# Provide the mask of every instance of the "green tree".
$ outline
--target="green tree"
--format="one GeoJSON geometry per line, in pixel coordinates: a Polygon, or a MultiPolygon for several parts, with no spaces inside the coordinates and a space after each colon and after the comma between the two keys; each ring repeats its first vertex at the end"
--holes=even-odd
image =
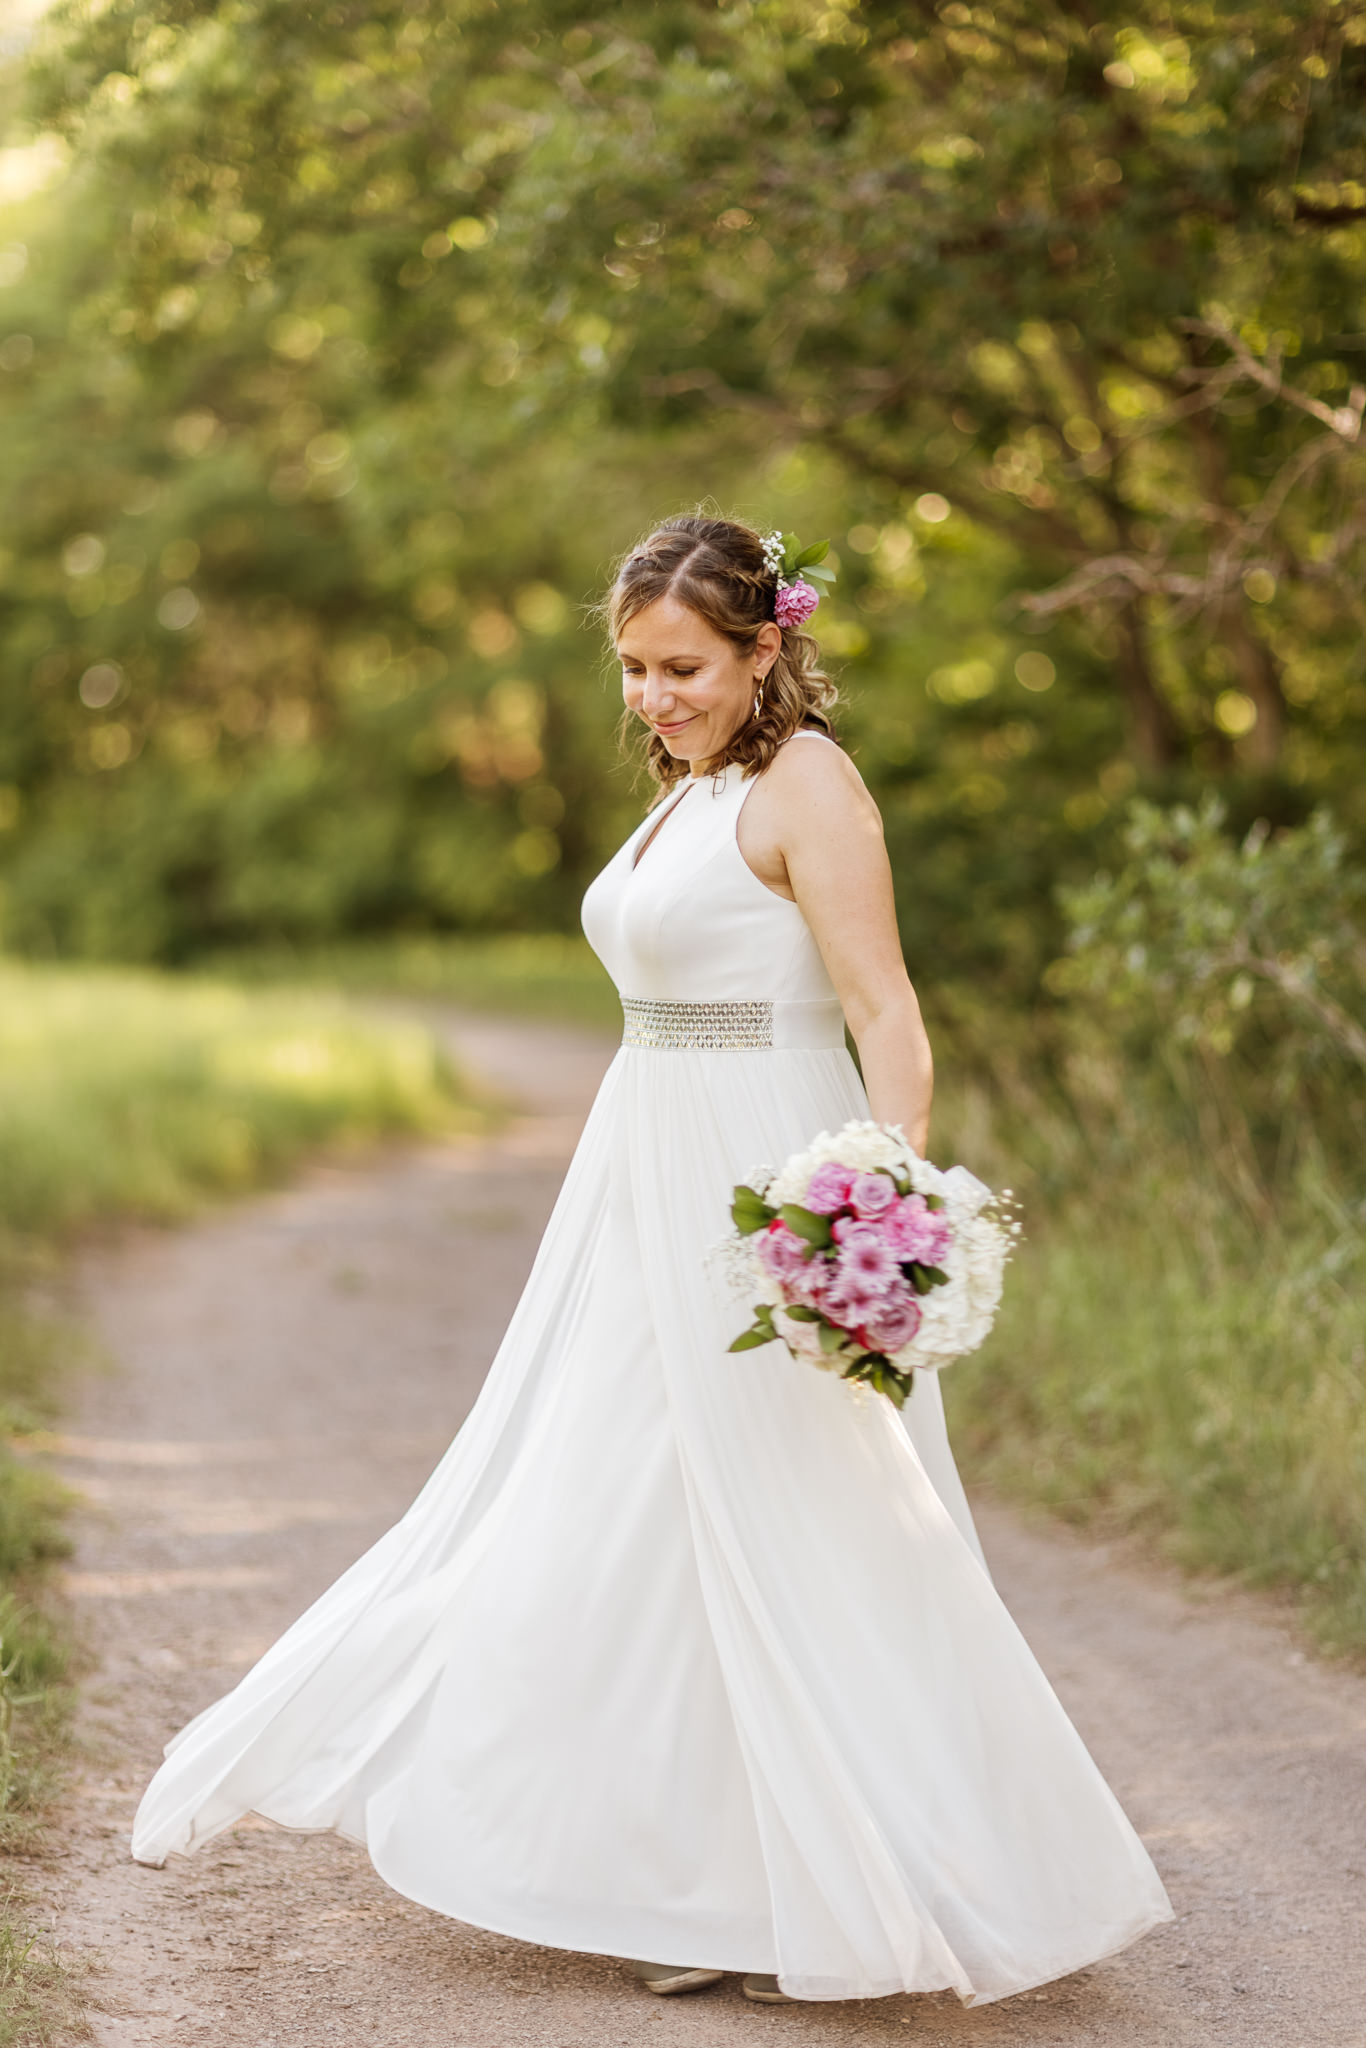
{"type": "Polygon", "coordinates": [[[1036,621],[1074,610],[1091,623],[1129,705],[1135,753],[1144,764],[1273,767],[1284,758],[1288,696],[1311,749],[1319,697],[1329,726],[1361,713],[1363,278],[1366,273],[1366,11],[1360,7],[964,5],[790,4],[659,10],[645,34],[623,19],[526,62],[557,81],[564,107],[553,131],[531,146],[498,216],[512,326],[530,384],[553,375],[594,309],[609,323],[602,373],[613,411],[634,422],[721,411],[836,455],[849,474],[944,500],[1017,547],[1036,621]]]}
{"type": "Polygon", "coordinates": [[[837,539],[839,597],[821,616],[831,653],[853,659],[850,729],[886,807],[915,959],[1030,988],[1053,949],[1052,882],[1081,875],[1138,773],[1156,790],[1222,777],[1238,816],[1299,817],[1324,792],[1361,829],[1360,459],[1352,365],[1362,323],[1362,8],[1196,7],[908,6],[680,0],[593,17],[559,4],[378,0],[115,0],[100,9],[60,7],[29,65],[31,120],[66,138],[70,173],[4,230],[28,245],[28,270],[0,294],[0,548],[0,827],[10,821],[8,930],[30,944],[176,955],[212,939],[416,924],[556,923],[633,806],[623,778],[603,784],[613,706],[581,608],[611,552],[651,517],[708,490],[780,525],[837,539]]]}

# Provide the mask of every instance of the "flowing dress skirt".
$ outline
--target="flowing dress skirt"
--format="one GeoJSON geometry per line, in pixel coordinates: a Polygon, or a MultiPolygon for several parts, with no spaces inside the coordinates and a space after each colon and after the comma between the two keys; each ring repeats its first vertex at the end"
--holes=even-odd
{"type": "Polygon", "coordinates": [[[953,1987],[966,2001],[991,2000],[1065,1973],[1116,1949],[1171,1913],[1155,1871],[988,1580],[947,1449],[936,1383],[921,1376],[903,1424],[890,1404],[792,1360],[778,1345],[736,1356],[725,1349],[743,1317],[705,1257],[724,1231],[730,1184],[868,1108],[845,1051],[621,1051],[607,1076],[487,1385],[453,1446],[407,1515],[300,1619],[237,1687],[177,1736],[138,1813],[133,1854],[158,1863],[255,1811],[294,1829],[336,1829],[362,1842],[388,1884],[445,1915],[556,1947],[777,1974],[791,1995],[824,2000],[953,1987]]]}

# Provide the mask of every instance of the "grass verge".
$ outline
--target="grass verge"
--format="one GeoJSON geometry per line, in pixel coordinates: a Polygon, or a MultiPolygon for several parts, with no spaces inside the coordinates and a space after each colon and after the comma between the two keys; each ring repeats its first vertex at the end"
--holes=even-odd
{"type": "Polygon", "coordinates": [[[65,1616],[50,1583],[51,1565],[70,1549],[64,1525],[70,1495],[51,1474],[15,1455],[12,1445],[27,1432],[55,1420],[62,1384],[78,1341],[51,1319],[32,1315],[22,1304],[41,1260],[8,1241],[0,1254],[0,1589],[0,1867],[0,2047],[46,2048],[51,2041],[84,2038],[75,1982],[51,1943],[34,1929],[26,1873],[45,1851],[45,1813],[61,1782],[72,1701],[72,1646],[65,1616]]]}
{"type": "Polygon", "coordinates": [[[60,1782],[71,1701],[72,1644],[51,1568],[66,1552],[66,1490],[40,1466],[15,1453],[25,1435],[52,1422],[79,1341],[74,1332],[31,1306],[35,1289],[52,1277],[62,1242],[80,1227],[124,1217],[174,1221],[211,1195],[240,1191],[279,1176],[301,1153],[321,1146],[475,1126],[482,1116],[421,1023],[363,1014],[319,990],[289,992],[145,972],[0,962],[0,1597],[0,1864],[0,2043],[37,2047],[77,2030],[72,1983],[58,1956],[34,1931],[23,1870],[44,1851],[44,1815],[60,1782]]]}
{"type": "Polygon", "coordinates": [[[988,1345],[944,1377],[956,1447],[968,1475],[1104,1534],[1139,1534],[1186,1566],[1293,1593],[1308,1631],[1326,1652],[1366,1659],[1366,1317],[1359,1283],[1366,1266],[1366,1211],[1324,1172],[1306,1168],[1275,1203],[1254,1211],[1211,1153],[1152,1122],[1125,1134],[1036,1107],[1027,1137],[1002,1138],[981,1088],[951,1092],[943,1125],[958,1141],[943,1147],[999,1181],[1013,1180],[1024,1201],[1026,1237],[1010,1273],[1001,1317],[988,1345]]]}
{"type": "Polygon", "coordinates": [[[368,1140],[383,1133],[430,1131],[473,1115],[446,1060],[420,1023],[367,1017],[320,993],[250,990],[211,980],[107,969],[35,967],[5,962],[0,971],[0,1227],[48,1236],[106,1217],[128,1214],[167,1220],[185,1214],[209,1190],[238,1191],[272,1178],[303,1150],[327,1142],[368,1140]]]}

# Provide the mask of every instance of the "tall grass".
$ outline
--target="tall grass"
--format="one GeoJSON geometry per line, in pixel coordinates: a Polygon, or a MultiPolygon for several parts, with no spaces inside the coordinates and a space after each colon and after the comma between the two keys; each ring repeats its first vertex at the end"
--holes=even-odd
{"type": "Polygon", "coordinates": [[[21,1303],[29,1265],[16,1259],[12,1246],[0,1267],[0,1563],[0,1866],[6,1874],[0,1881],[0,2048],[44,2048],[78,2024],[71,1979],[51,1946],[34,1932],[21,1871],[28,1859],[43,1854],[45,1812],[62,1779],[71,1700],[69,1679],[72,1649],[65,1616],[48,1583],[48,1567],[70,1550],[64,1522],[71,1496],[50,1473],[17,1457],[9,1446],[17,1434],[53,1420],[73,1341],[58,1325],[27,1312],[21,1303]]]}
{"type": "MultiPolygon", "coordinates": [[[[365,1015],[321,993],[253,991],[198,977],[0,962],[0,1852],[9,1864],[42,1851],[44,1810],[60,1777],[69,1700],[70,1643],[48,1568],[67,1551],[65,1490],[40,1466],[15,1453],[24,1435],[52,1420],[79,1341],[74,1332],[32,1306],[35,1282],[50,1277],[61,1243],[80,1227],[125,1216],[162,1221],[182,1217],[208,1195],[239,1190],[276,1176],[305,1149],[397,1132],[425,1133],[477,1122],[479,1113],[429,1034],[419,1024],[365,1015]]],[[[0,1900],[0,2044],[50,2040],[68,2003],[64,1970],[26,1922],[22,1884],[10,1884],[0,1900]]]]}
{"type": "Polygon", "coordinates": [[[1318,1118],[1301,1098],[1285,1105],[1283,1126],[1270,1148],[1258,1147],[1238,1118],[1212,1115],[1217,1079],[1178,1089],[1090,1040],[1084,1057],[1061,1069],[1043,1052],[1000,1063],[992,1079],[951,1077],[944,1093],[937,1147],[1016,1187],[1025,1204],[1026,1237],[1011,1271],[1001,1318],[988,1346],[944,1376],[956,1444],[968,1472],[1076,1523],[1111,1532],[1141,1532],[1185,1565],[1293,1591],[1309,1629],[1326,1650],[1366,1656],[1366,1315],[1359,1286],[1366,1268],[1366,1212],[1350,1171],[1319,1142],[1318,1118]],[[1263,1170],[1268,1148],[1281,1170],[1263,1170]]]}
{"type": "Polygon", "coordinates": [[[207,1191],[241,1189],[272,1176],[308,1145],[397,1131],[426,1132],[464,1113],[449,1066],[421,1024],[365,1017],[320,995],[253,992],[221,982],[106,969],[37,967],[0,963],[0,1226],[49,1235],[104,1217],[133,1214],[164,1220],[182,1215],[207,1191]]]}

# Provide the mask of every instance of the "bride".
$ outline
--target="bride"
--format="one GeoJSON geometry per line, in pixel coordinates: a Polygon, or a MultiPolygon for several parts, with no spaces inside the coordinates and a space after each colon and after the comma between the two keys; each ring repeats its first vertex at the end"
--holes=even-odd
{"type": "Polygon", "coordinates": [[[947,1444],[936,1379],[919,1373],[906,1412],[792,1360],[779,1345],[730,1356],[738,1312],[706,1256],[724,1231],[731,1184],[869,1110],[925,1147],[931,1088],[930,1050],[901,957],[878,812],[828,726],[833,693],[803,622],[815,594],[783,579],[775,545],[740,523],[692,516],[668,521],[622,562],[606,606],[629,713],[643,722],[661,799],[587,892],[583,924],[620,990],[626,1026],[504,1341],[471,1416],[408,1514],[289,1629],[238,1686],[177,1736],[139,1806],[132,1854],[146,1864],[192,1849],[251,1811],[294,1829],[335,1829],[363,1843],[387,1884],[442,1914],[536,1943],[627,1958],[651,1991],[693,1990],[735,1971],[759,2000],[834,2000],[953,1989],[968,2003],[999,1999],[1107,1956],[1171,1914],[1158,1875],[991,1585],[947,1444]],[[844,1047],[846,1021],[858,1046],[867,1093],[844,1047]]]}

